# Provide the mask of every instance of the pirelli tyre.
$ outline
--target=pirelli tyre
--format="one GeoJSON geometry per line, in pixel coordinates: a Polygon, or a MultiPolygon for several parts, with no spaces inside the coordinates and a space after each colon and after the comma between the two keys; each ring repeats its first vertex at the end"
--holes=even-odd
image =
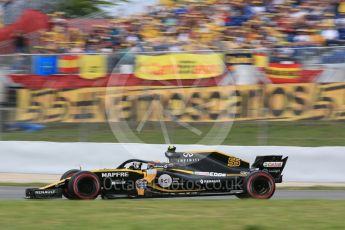
{"type": "Polygon", "coordinates": [[[269,174],[265,172],[262,171],[256,172],[250,174],[246,179],[245,186],[245,193],[236,196],[242,199],[248,198],[261,199],[268,199],[272,197],[276,189],[275,184],[274,178],[269,174]]]}
{"type": "Polygon", "coordinates": [[[101,186],[100,181],[97,175],[91,172],[87,171],[80,171],[72,176],[68,183],[68,193],[72,195],[73,199],[88,200],[96,199],[97,197],[100,193],[101,186]]]}
{"type": "MultiPolygon", "coordinates": [[[[67,171],[61,176],[60,180],[63,180],[67,178],[71,177],[75,174],[81,170],[76,169],[72,169],[67,171]]],[[[66,188],[62,189],[62,192],[63,196],[67,198],[68,199],[73,199],[74,197],[73,195],[68,192],[68,189],[66,185],[66,188]]]]}

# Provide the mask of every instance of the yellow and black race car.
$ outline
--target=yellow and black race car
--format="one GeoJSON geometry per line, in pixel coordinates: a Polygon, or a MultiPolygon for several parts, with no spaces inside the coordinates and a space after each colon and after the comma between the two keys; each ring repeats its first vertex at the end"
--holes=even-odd
{"type": "Polygon", "coordinates": [[[99,196],[104,199],[109,199],[123,197],[157,197],[217,195],[235,195],[240,198],[245,198],[268,199],[273,196],[275,189],[275,183],[282,183],[282,172],[286,164],[288,158],[276,155],[268,156],[258,156],[252,166],[247,162],[234,156],[229,155],[218,151],[205,151],[175,152],[175,147],[169,148],[165,154],[169,162],[163,163],[146,161],[135,159],[127,160],[115,169],[102,169],[90,171],[84,171],[73,169],[68,171],[62,175],[61,180],[56,183],[40,188],[32,188],[26,189],[26,199],[49,199],[65,197],[69,199],[77,199],[86,200],[95,199],[99,196]]]}

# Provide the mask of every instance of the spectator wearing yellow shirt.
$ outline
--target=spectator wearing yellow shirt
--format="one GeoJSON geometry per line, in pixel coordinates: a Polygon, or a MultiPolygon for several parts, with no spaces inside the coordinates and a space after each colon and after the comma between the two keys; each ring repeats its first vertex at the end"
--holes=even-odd
{"type": "Polygon", "coordinates": [[[339,3],[337,10],[338,14],[343,15],[341,16],[345,16],[345,1],[343,0],[339,3]]]}
{"type": "Polygon", "coordinates": [[[310,37],[312,43],[316,46],[320,46],[325,45],[325,41],[326,41],[321,35],[319,30],[313,29],[309,29],[309,33],[311,34],[310,37]]]}

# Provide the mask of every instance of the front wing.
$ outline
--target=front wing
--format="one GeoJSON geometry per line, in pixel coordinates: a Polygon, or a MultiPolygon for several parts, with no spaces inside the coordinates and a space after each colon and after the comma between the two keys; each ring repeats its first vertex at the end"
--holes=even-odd
{"type": "Polygon", "coordinates": [[[28,188],[30,189],[26,189],[25,199],[58,199],[62,198],[62,189],[60,188],[45,189],[33,188],[28,188]]]}

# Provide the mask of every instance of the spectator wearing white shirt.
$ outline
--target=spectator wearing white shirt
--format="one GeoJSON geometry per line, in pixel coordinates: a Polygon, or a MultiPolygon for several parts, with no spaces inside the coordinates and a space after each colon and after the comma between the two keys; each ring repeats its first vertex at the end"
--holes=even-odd
{"type": "Polygon", "coordinates": [[[306,45],[311,42],[311,38],[307,32],[308,31],[304,29],[300,29],[299,31],[298,29],[298,35],[295,36],[293,40],[295,41],[293,42],[299,43],[301,45],[306,45]]]}
{"type": "Polygon", "coordinates": [[[326,40],[326,44],[329,45],[338,43],[339,38],[339,34],[338,30],[336,30],[334,26],[329,26],[327,27],[321,31],[321,36],[326,40]]]}

